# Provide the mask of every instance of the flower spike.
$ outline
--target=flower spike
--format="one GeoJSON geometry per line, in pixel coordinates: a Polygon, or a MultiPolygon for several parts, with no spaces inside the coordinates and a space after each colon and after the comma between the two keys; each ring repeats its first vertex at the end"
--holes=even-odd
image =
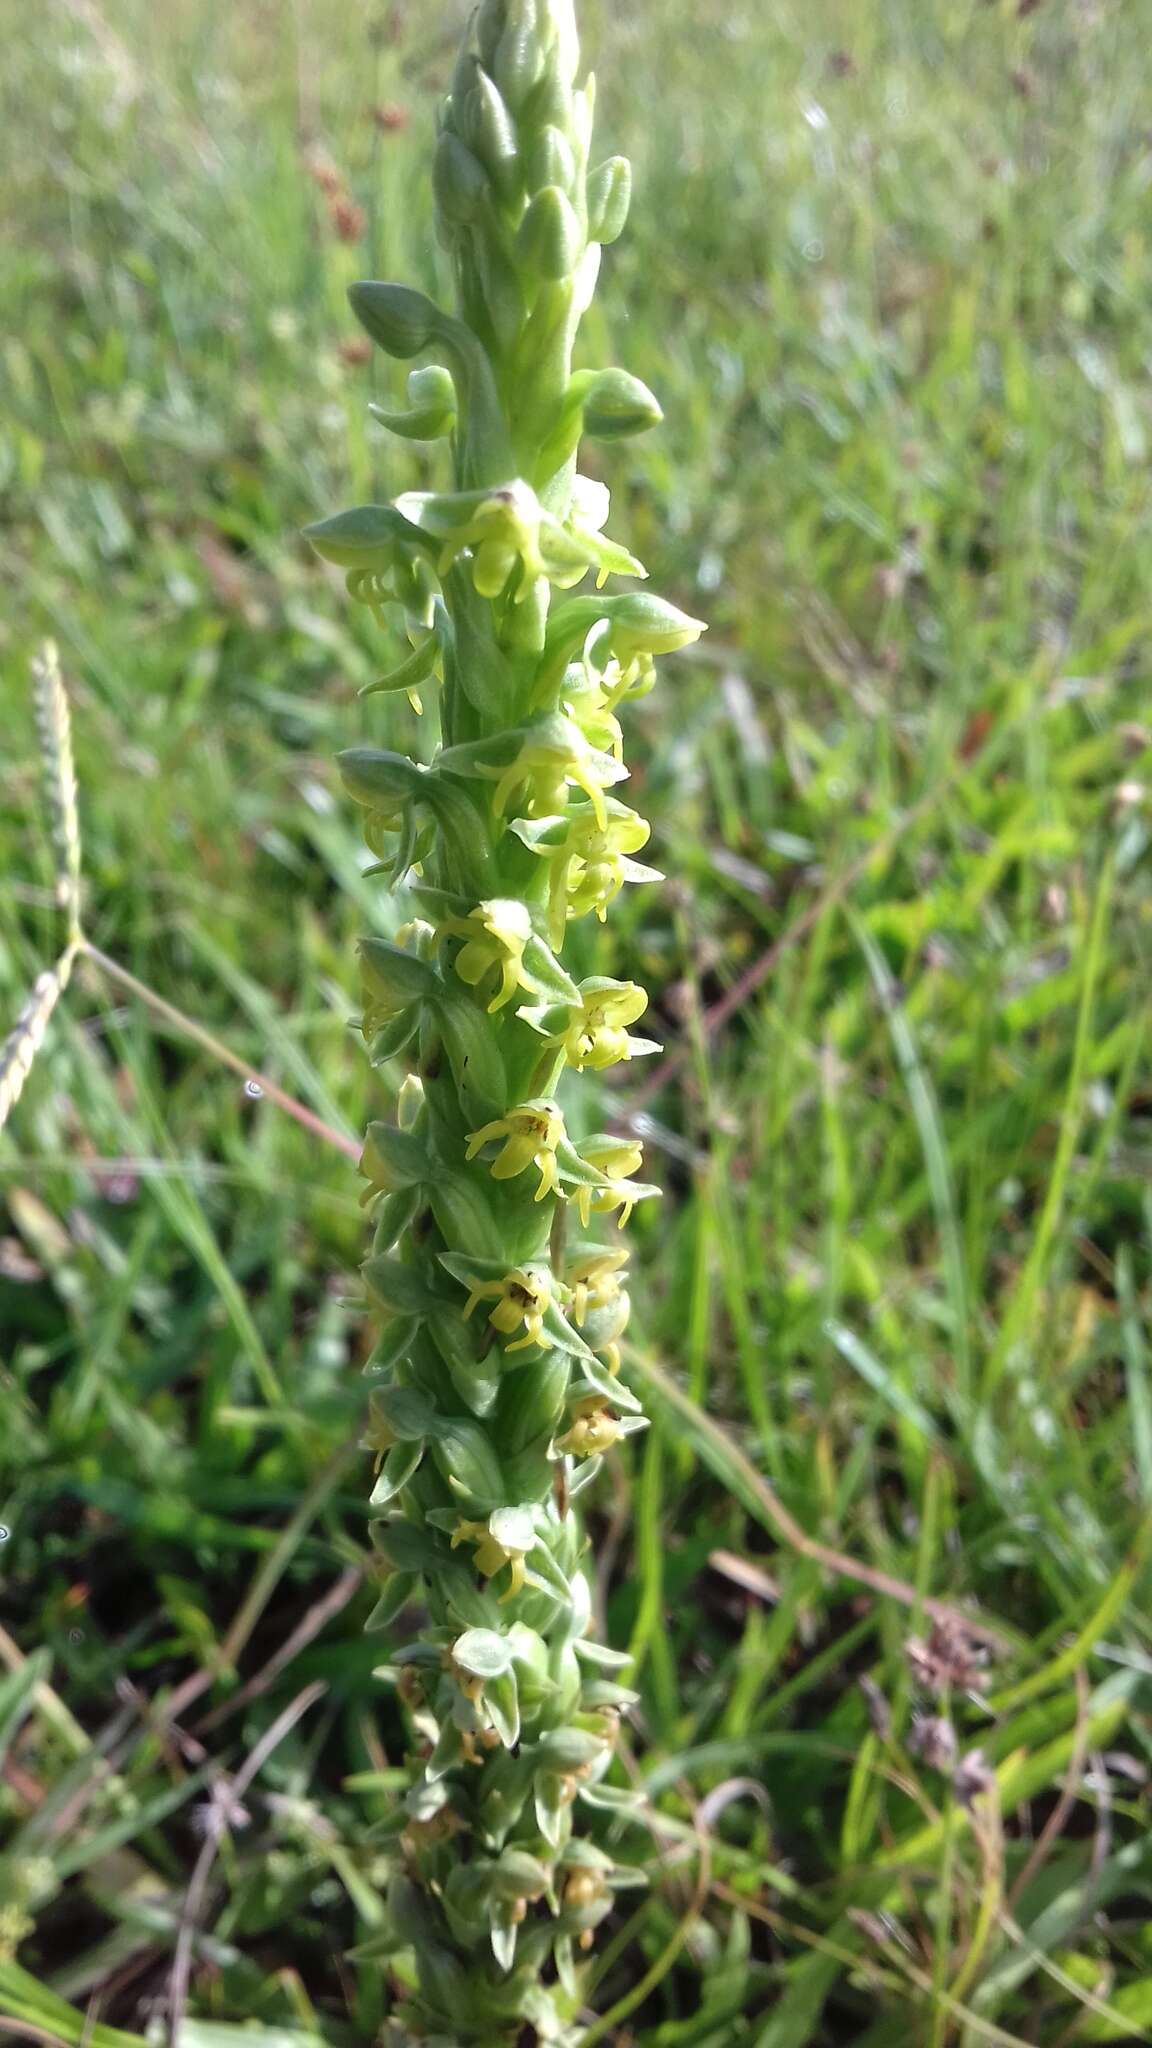
{"type": "Polygon", "coordinates": [[[572,921],[606,917],[622,887],[660,879],[636,857],[649,839],[648,822],[620,799],[629,706],[655,683],[655,658],[692,644],[702,624],[646,590],[611,588],[614,576],[643,577],[642,564],[607,534],[608,490],[576,468],[582,433],[610,442],[657,425],[661,408],[646,386],[619,366],[573,371],[573,342],[596,285],[601,247],[622,231],[631,182],[624,159],[592,157],[593,85],[582,77],[572,0],[479,0],[442,109],[433,170],[438,228],[456,279],[455,311],[400,283],[354,285],[352,307],[375,344],[406,368],[406,394],[373,409],[386,429],[440,446],[443,485],[319,521],[309,538],[378,621],[407,642],[364,694],[408,693],[440,727],[432,760],[356,745],[341,756],[341,774],[380,867],[406,903],[361,944],[362,1026],[374,1066],[389,1075],[409,1059],[392,1122],[372,1121],[360,1160],[373,1239],[364,1281],[384,1320],[371,1356],[372,1393],[365,1443],[377,1464],[369,1511],[381,1596],[369,1626],[398,1632],[409,1609],[416,1639],[395,1645],[388,1668],[413,1734],[405,1786],[381,1832],[390,1877],[376,1952],[411,1955],[384,1990],[388,2038],[479,2048],[577,2048],[586,1993],[581,1960],[629,1873],[588,1835],[589,1813],[628,1798],[609,1778],[617,1720],[632,1697],[597,1669],[623,1661],[595,1640],[577,1495],[645,1419],[623,1372],[620,1343],[630,1315],[626,1251],[586,1237],[593,1217],[620,1218],[659,1190],[639,1181],[641,1146],[605,1133],[582,1138],[600,1071],[659,1048],[635,1031],[648,1002],[637,982],[592,973],[577,982],[560,955],[572,921]]]}

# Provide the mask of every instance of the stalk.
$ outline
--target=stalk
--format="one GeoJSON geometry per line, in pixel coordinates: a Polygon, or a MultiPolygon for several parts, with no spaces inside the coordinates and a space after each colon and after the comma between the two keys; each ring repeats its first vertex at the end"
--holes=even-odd
{"type": "Polygon", "coordinates": [[[453,260],[456,312],[399,283],[360,282],[350,299],[369,336],[392,357],[412,362],[406,408],[377,414],[399,436],[448,442],[452,486],[342,513],[308,529],[318,553],[345,570],[350,596],[403,625],[409,651],[375,689],[436,693],[441,742],[430,764],[368,746],[345,752],[340,768],[381,871],[412,913],[393,941],[362,941],[363,1029],[374,1065],[408,1061],[395,1122],[370,1124],[361,1161],[375,1234],[363,1274],[381,1325],[371,1358],[372,1533],[383,1589],[368,1627],[391,1630],[405,1612],[426,1624],[390,1660],[410,1729],[410,1787],[382,1831],[391,1863],[386,1930],[370,1950],[391,1963],[395,2038],[426,2043],[575,2044],[583,1957],[620,1884],[638,1881],[606,1848],[630,1796],[607,1782],[620,1713],[635,1699],[619,1681],[627,1659],[594,1639],[576,1499],[618,1440],[645,1425],[638,1401],[619,1375],[618,1341],[628,1317],[627,1261],[618,1226],[657,1189],[640,1181],[641,1146],[586,1127],[570,1079],[659,1048],[634,1032],[648,999],[633,981],[573,977],[562,956],[570,923],[605,914],[622,886],[660,879],[638,860],[650,827],[625,801],[621,710],[654,683],[653,656],[695,640],[701,624],[644,591],[602,592],[607,578],[645,572],[604,530],[609,494],[575,469],[582,434],[612,441],[660,421],[653,394],[621,368],[572,372],[573,339],[595,288],[602,246],[621,232],[629,198],[626,160],[591,161],[593,80],[577,85],[578,48],[571,0],[483,0],[463,45],[441,120],[433,167],[438,231],[453,260]]]}

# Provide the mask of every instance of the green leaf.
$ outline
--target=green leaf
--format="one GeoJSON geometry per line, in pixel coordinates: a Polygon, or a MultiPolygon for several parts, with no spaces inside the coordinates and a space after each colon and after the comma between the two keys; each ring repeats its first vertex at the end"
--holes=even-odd
{"type": "Polygon", "coordinates": [[[21,1668],[0,1680],[0,1761],[4,1758],[11,1743],[23,1722],[34,1707],[36,1690],[46,1677],[51,1665],[50,1652],[43,1648],[32,1652],[21,1668]]]}
{"type": "Polygon", "coordinates": [[[423,1442],[397,1444],[386,1456],[370,1497],[370,1508],[384,1508],[402,1491],[418,1468],[424,1453],[423,1442]]]}
{"type": "Polygon", "coordinates": [[[502,1114],[507,1104],[507,1083],[504,1062],[492,1021],[462,990],[459,997],[443,991],[435,1004],[435,1014],[459,1095],[461,1113],[476,1128],[502,1114]]]}
{"type": "Polygon", "coordinates": [[[412,951],[377,936],[364,936],[357,945],[365,985],[383,1002],[398,1007],[431,996],[440,988],[440,977],[435,967],[412,951]]]}
{"type": "Polygon", "coordinates": [[[369,1163],[374,1167],[378,1163],[382,1168],[384,1185],[394,1191],[420,1185],[434,1177],[439,1169],[430,1152],[426,1138],[392,1124],[374,1121],[368,1125],[366,1136],[369,1163]]]}
{"type": "Polygon", "coordinates": [[[505,1499],[505,1482],[498,1458],[487,1433],[480,1423],[462,1418],[440,1420],[433,1445],[433,1457],[444,1477],[454,1484],[465,1503],[484,1516],[505,1499]]]}
{"type": "Polygon", "coordinates": [[[416,1035],[420,1021],[419,1005],[413,1004],[398,1012],[373,1036],[370,1048],[370,1059],[373,1066],[378,1067],[395,1058],[406,1049],[416,1035]]]}
{"type": "Polygon", "coordinates": [[[388,1427],[400,1442],[412,1442],[422,1440],[433,1434],[439,1420],[434,1404],[421,1388],[392,1386],[379,1390],[373,1397],[374,1406],[382,1415],[388,1427]]]}
{"type": "Polygon", "coordinates": [[[385,1309],[398,1316],[421,1316],[438,1305],[438,1298],[424,1277],[412,1267],[389,1255],[377,1255],[366,1260],[361,1269],[367,1285],[375,1300],[385,1309]]]}
{"type": "Polygon", "coordinates": [[[433,183],[436,201],[445,220],[456,225],[467,225],[476,219],[488,194],[489,181],[484,167],[455,133],[445,130],[440,133],[433,161],[433,183]]]}
{"type": "Polygon", "coordinates": [[[536,1443],[548,1441],[555,1432],[564,1413],[571,1372],[570,1359],[564,1351],[552,1350],[541,1361],[505,1373],[500,1386],[496,1409],[495,1433],[505,1455],[517,1455],[536,1443]]]}
{"type": "Polygon", "coordinates": [[[381,1632],[390,1627],[402,1609],[415,1594],[419,1581],[417,1575],[400,1571],[393,1571],[365,1624],[366,1633],[381,1632]]]}
{"type": "Polygon", "coordinates": [[[510,1669],[491,1680],[485,1687],[485,1702],[494,1727],[507,1750],[513,1750],[520,1740],[521,1724],[517,1681],[514,1671],[510,1669]]]}
{"type": "Polygon", "coordinates": [[[398,1315],[383,1328],[365,1368],[365,1374],[386,1373],[407,1359],[420,1326],[419,1317],[398,1315]]]}
{"type": "Polygon", "coordinates": [[[447,1562],[446,1547],[428,1531],[402,1519],[397,1519],[376,1525],[373,1530],[373,1544],[389,1564],[398,1572],[423,1574],[441,1567],[447,1562]]]}

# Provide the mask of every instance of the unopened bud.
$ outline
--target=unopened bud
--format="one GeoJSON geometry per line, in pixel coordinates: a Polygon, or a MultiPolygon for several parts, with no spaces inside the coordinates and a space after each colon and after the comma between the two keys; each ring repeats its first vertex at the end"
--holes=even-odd
{"type": "Polygon", "coordinates": [[[365,505],[311,524],[303,529],[304,536],[323,559],[343,569],[374,569],[382,571],[394,564],[399,543],[409,530],[407,521],[391,506],[365,505]]]}
{"type": "Polygon", "coordinates": [[[408,757],[367,746],[357,746],[343,751],[337,757],[337,765],[344,785],[353,801],[370,808],[405,802],[417,793],[422,773],[408,757]]]}
{"type": "Polygon", "coordinates": [[[456,420],[456,390],[450,373],[443,365],[428,365],[409,373],[407,380],[408,409],[393,410],[374,404],[369,408],[374,417],[396,435],[413,440],[433,440],[450,432],[456,420]]]}
{"type": "Polygon", "coordinates": [[[620,368],[609,368],[597,374],[590,385],[584,400],[584,426],[587,433],[601,440],[624,438],[647,430],[659,424],[663,417],[660,405],[649,389],[639,378],[620,368]]]}
{"type": "Polygon", "coordinates": [[[488,188],[488,182],[484,167],[468,147],[454,134],[447,130],[441,133],[434,158],[433,181],[436,201],[444,220],[455,225],[465,225],[476,219],[488,188]]]}
{"type": "Polygon", "coordinates": [[[496,189],[503,198],[509,196],[516,185],[518,148],[516,129],[504,100],[492,80],[484,70],[479,70],[473,87],[466,98],[461,117],[465,139],[487,170],[496,189]]]}
{"type": "Polygon", "coordinates": [[[614,156],[598,167],[588,178],[587,199],[590,240],[607,245],[616,240],[622,231],[627,217],[631,195],[631,167],[628,158],[614,156]]]}
{"type": "Polygon", "coordinates": [[[567,193],[571,192],[575,183],[576,167],[572,149],[564,133],[556,126],[547,123],[533,138],[526,155],[524,167],[525,182],[528,190],[535,191],[550,185],[558,186],[567,193]]]}
{"type": "Polygon", "coordinates": [[[401,284],[361,280],[349,288],[349,299],[356,316],[374,341],[389,354],[400,360],[409,359],[428,346],[444,319],[439,310],[425,294],[401,284]]]}
{"type": "Polygon", "coordinates": [[[510,107],[517,113],[542,75],[545,56],[544,38],[538,25],[536,0],[506,0],[504,27],[493,54],[492,69],[496,84],[510,107]]]}
{"type": "Polygon", "coordinates": [[[615,601],[611,615],[611,643],[620,658],[636,652],[656,654],[672,652],[696,641],[705,629],[702,621],[696,620],[665,600],[645,592],[627,592],[615,601]]]}
{"type": "Polygon", "coordinates": [[[537,192],[522,220],[517,237],[517,250],[522,261],[542,278],[551,281],[560,281],[570,276],[580,256],[582,239],[579,223],[572,207],[564,192],[557,185],[550,185],[537,192]]]}

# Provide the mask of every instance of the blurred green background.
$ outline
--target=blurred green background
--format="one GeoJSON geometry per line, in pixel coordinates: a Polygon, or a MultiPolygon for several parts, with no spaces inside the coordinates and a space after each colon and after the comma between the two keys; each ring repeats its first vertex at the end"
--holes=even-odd
{"type": "MultiPolygon", "coordinates": [[[[604,1115],[639,1115],[667,1201],[633,1225],[643,1282],[628,1368],[647,1388],[657,1425],[599,1486],[593,1549],[606,1625],[641,1671],[626,1766],[654,1803],[630,1850],[651,1861],[652,1890],[602,1941],[596,2000],[618,2048],[964,2048],[1152,2039],[1150,1169],[1148,1052],[1152,345],[1152,101],[1142,0],[646,0],[627,9],[587,4],[602,144],[633,156],[638,199],[583,340],[586,361],[622,361],[660,393],[667,426],[594,462],[616,492],[615,526],[665,592],[712,627],[633,714],[631,744],[666,888],[631,892],[597,958],[648,983],[673,1064],[654,1093],[628,1071],[604,1115]],[[987,1667],[918,1606],[922,1594],[962,1605],[999,1633],[987,1667]],[[901,1582],[889,1596],[811,1554],[815,1542],[901,1582]]],[[[331,766],[339,745],[413,732],[408,716],[355,697],[389,651],[297,537],[312,516],[437,478],[435,454],[386,443],[366,404],[396,387],[345,311],[345,285],[365,273],[445,288],[430,225],[429,140],[463,16],[457,6],[254,0],[0,0],[1,379],[0,1024],[61,946],[27,667],[45,634],[57,639],[74,712],[91,941],[345,1135],[382,1107],[353,1031],[355,936],[389,920],[331,766]]],[[[375,1924],[373,1820],[386,1810],[401,1733],[367,1640],[357,1182],[351,1167],[105,971],[81,966],[0,1148],[0,2010],[44,2037],[103,2047],[160,2022],[207,1805],[309,1683],[325,1687],[260,1770],[199,1898],[184,2048],[222,2048],[210,2022],[258,2020],[266,2043],[372,2040],[387,2010],[379,1967],[346,1958],[375,1924]]]]}

